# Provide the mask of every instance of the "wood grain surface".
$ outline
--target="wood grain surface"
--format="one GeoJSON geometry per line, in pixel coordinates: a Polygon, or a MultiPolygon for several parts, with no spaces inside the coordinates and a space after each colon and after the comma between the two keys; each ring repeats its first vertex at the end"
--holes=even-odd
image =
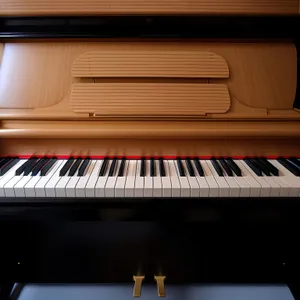
{"type": "MultiPolygon", "coordinates": [[[[72,67],[77,58],[87,52],[100,52],[119,51],[120,55],[124,52],[133,51],[141,53],[151,52],[158,56],[161,52],[172,52],[179,53],[192,52],[196,55],[202,52],[212,52],[224,58],[229,68],[229,78],[210,78],[209,83],[226,84],[229,91],[232,105],[230,111],[226,114],[229,118],[240,114],[244,116],[253,112],[258,113],[262,110],[278,110],[276,111],[292,110],[296,92],[297,74],[297,58],[295,46],[291,43],[209,43],[190,41],[184,43],[174,42],[140,42],[136,41],[126,42],[107,41],[90,43],[85,42],[13,43],[5,43],[0,70],[0,109],[23,109],[24,113],[31,114],[34,109],[34,114],[38,112],[46,114],[72,114],[72,108],[63,102],[69,101],[72,83],[99,82],[98,77],[94,80],[90,78],[72,78],[72,67]]],[[[134,83],[138,86],[142,78],[120,78],[112,77],[108,81],[103,78],[100,82],[125,83],[134,83]]],[[[157,78],[156,82],[196,83],[188,78],[179,78],[172,82],[170,77],[163,80],[157,78]]],[[[153,79],[149,80],[144,82],[153,82],[153,79]]]]}
{"type": "Polygon", "coordinates": [[[197,14],[245,14],[249,15],[254,14],[275,14],[279,15],[290,14],[299,14],[299,0],[154,0],[150,1],[144,0],[88,0],[84,1],[76,0],[54,0],[50,1],[46,0],[0,0],[0,15],[65,15],[86,14],[90,15],[109,14],[118,14],[122,15],[127,14],[197,14]]]}
{"type": "Polygon", "coordinates": [[[203,115],[211,113],[226,113],[230,108],[230,97],[226,84],[211,84],[149,83],[78,83],[73,85],[71,96],[71,106],[74,111],[78,113],[93,113],[98,115],[127,116],[174,116],[178,115],[185,116],[192,116],[203,115]]]}
{"type": "Polygon", "coordinates": [[[193,78],[229,78],[229,69],[227,64],[223,57],[212,52],[202,51],[197,52],[191,51],[138,51],[134,49],[130,51],[99,51],[85,53],[77,57],[72,67],[72,73],[73,77],[136,77],[193,78]]]}

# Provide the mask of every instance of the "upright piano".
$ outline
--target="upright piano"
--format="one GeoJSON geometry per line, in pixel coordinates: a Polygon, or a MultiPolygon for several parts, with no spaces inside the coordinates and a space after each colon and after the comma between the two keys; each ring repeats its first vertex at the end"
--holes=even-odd
{"type": "Polygon", "coordinates": [[[297,288],[299,267],[300,124],[300,99],[297,81],[299,32],[299,0],[213,0],[173,1],[115,0],[91,1],[1,0],[0,5],[0,266],[1,297],[6,300],[12,284],[16,282],[76,282],[131,283],[140,278],[150,284],[158,276],[164,279],[166,285],[201,282],[279,282],[289,284],[295,297],[299,297],[297,288]]]}

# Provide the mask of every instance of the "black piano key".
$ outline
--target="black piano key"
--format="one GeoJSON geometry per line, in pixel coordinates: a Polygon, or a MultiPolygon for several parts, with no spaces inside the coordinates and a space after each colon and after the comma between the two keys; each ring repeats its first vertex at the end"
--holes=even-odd
{"type": "Polygon", "coordinates": [[[57,160],[57,159],[58,158],[54,157],[49,160],[51,161],[48,161],[48,163],[42,167],[41,172],[41,176],[46,176],[49,171],[53,165],[54,165],[57,160]]]}
{"type": "Polygon", "coordinates": [[[269,172],[275,176],[279,176],[279,172],[278,169],[265,158],[259,158],[259,161],[262,163],[268,168],[269,172]]]}
{"type": "Polygon", "coordinates": [[[179,175],[181,176],[185,176],[185,172],[183,167],[182,162],[180,158],[178,158],[176,159],[177,163],[177,166],[179,171],[179,175]]]}
{"type": "Polygon", "coordinates": [[[143,177],[144,177],[146,172],[145,163],[145,158],[142,158],[141,161],[140,176],[143,177]]]}
{"type": "Polygon", "coordinates": [[[191,159],[190,158],[186,158],[185,160],[187,168],[188,171],[190,176],[193,177],[195,177],[195,173],[193,167],[191,163],[191,159]]]}
{"type": "Polygon", "coordinates": [[[233,173],[231,169],[225,160],[226,159],[220,158],[219,161],[222,166],[227,174],[228,176],[232,177],[233,175],[233,173]]]}
{"type": "Polygon", "coordinates": [[[160,175],[161,177],[165,177],[166,175],[164,163],[163,158],[159,158],[159,169],[160,175]]]}
{"type": "Polygon", "coordinates": [[[31,159],[30,163],[25,167],[23,175],[26,176],[27,176],[31,173],[33,169],[36,165],[41,159],[37,158],[33,158],[35,159],[31,159]]]}
{"type": "Polygon", "coordinates": [[[81,163],[83,159],[81,158],[77,158],[76,160],[70,169],[68,176],[74,176],[81,163]]]}
{"type": "Polygon", "coordinates": [[[299,177],[300,175],[300,169],[294,165],[286,159],[281,157],[277,158],[277,161],[282,165],[288,170],[296,176],[299,177]]]}
{"type": "Polygon", "coordinates": [[[294,164],[299,168],[300,168],[300,162],[297,158],[293,157],[289,158],[288,157],[288,161],[292,162],[294,164]]]}
{"type": "Polygon", "coordinates": [[[203,177],[204,176],[205,176],[203,169],[200,162],[198,158],[194,158],[194,161],[193,159],[196,168],[198,172],[199,176],[203,177]]]}
{"type": "Polygon", "coordinates": [[[227,158],[226,161],[229,166],[234,173],[239,177],[243,175],[242,174],[241,170],[238,166],[233,160],[232,158],[227,158]]]}
{"type": "Polygon", "coordinates": [[[80,166],[78,172],[78,176],[84,176],[85,171],[91,159],[88,156],[87,159],[86,157],[80,166]]]}
{"type": "Polygon", "coordinates": [[[18,176],[22,174],[27,166],[31,163],[32,159],[35,159],[35,157],[32,157],[28,159],[16,170],[15,175],[18,176]]]}
{"type": "Polygon", "coordinates": [[[114,176],[114,172],[117,166],[117,158],[114,158],[110,167],[109,173],[108,177],[109,175],[109,177],[114,176]]]}
{"type": "Polygon", "coordinates": [[[107,157],[105,157],[102,164],[100,169],[99,176],[105,176],[107,167],[108,166],[109,158],[107,157]]]}
{"type": "Polygon", "coordinates": [[[248,158],[245,158],[244,161],[252,170],[257,176],[262,176],[262,172],[259,167],[248,158]]]}
{"type": "Polygon", "coordinates": [[[156,175],[155,162],[154,158],[150,158],[150,175],[151,177],[155,177],[156,175]]]}
{"type": "Polygon", "coordinates": [[[17,164],[17,163],[20,159],[17,157],[15,157],[13,158],[7,162],[4,166],[1,167],[0,172],[0,176],[2,176],[8,172],[13,166],[17,164]]]}
{"type": "Polygon", "coordinates": [[[2,158],[0,162],[0,169],[4,166],[10,161],[14,158],[11,157],[4,157],[6,158],[2,158]]]}
{"type": "Polygon", "coordinates": [[[70,157],[67,161],[63,167],[60,171],[59,176],[65,176],[68,171],[73,163],[75,159],[76,158],[70,157]]]}
{"type": "Polygon", "coordinates": [[[215,158],[211,158],[211,160],[212,164],[219,176],[224,176],[223,171],[218,162],[215,158]]]}
{"type": "Polygon", "coordinates": [[[41,170],[50,160],[50,158],[43,158],[39,160],[32,170],[31,176],[36,176],[41,170]]]}
{"type": "Polygon", "coordinates": [[[260,158],[253,158],[255,159],[251,159],[251,163],[252,162],[257,165],[258,168],[267,176],[271,176],[271,173],[268,167],[263,163],[258,159],[260,158]]]}
{"type": "Polygon", "coordinates": [[[123,177],[124,175],[125,168],[126,158],[122,158],[120,166],[118,173],[119,178],[120,177],[123,177]]]}

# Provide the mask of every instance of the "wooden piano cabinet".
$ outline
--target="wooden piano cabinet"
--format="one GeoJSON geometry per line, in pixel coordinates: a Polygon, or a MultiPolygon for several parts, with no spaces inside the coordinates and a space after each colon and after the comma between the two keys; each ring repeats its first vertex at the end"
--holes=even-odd
{"type": "Polygon", "coordinates": [[[133,40],[129,41],[114,40],[90,42],[68,41],[3,43],[0,48],[0,155],[26,155],[39,154],[68,155],[77,153],[81,155],[124,155],[128,156],[151,155],[196,155],[200,156],[221,155],[243,156],[248,155],[283,156],[300,156],[300,113],[293,108],[297,83],[297,52],[294,44],[289,42],[239,42],[188,40],[184,43],[164,40],[133,40]]]}

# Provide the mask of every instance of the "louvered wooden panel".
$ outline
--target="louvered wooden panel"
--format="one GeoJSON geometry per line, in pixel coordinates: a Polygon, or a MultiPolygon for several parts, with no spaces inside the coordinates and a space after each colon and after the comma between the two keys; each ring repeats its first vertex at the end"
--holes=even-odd
{"type": "Polygon", "coordinates": [[[153,13],[157,14],[164,13],[190,14],[201,13],[226,14],[230,13],[235,14],[239,13],[248,14],[298,14],[299,0],[151,0],[85,0],[87,1],[78,0],[0,0],[0,15],[54,15],[65,14],[69,15],[80,14],[105,14],[116,13],[120,14],[141,13],[153,13]]]}
{"type": "Polygon", "coordinates": [[[88,52],[78,57],[73,64],[72,72],[74,77],[188,77],[211,78],[229,78],[229,69],[227,64],[223,57],[212,52],[204,52],[181,51],[177,52],[171,51],[139,51],[134,50],[130,51],[88,52]]]}
{"type": "Polygon", "coordinates": [[[186,84],[178,83],[174,84],[166,83],[78,83],[73,85],[71,95],[71,106],[74,112],[79,113],[92,113],[101,116],[180,116],[192,116],[203,115],[207,113],[224,113],[228,111],[230,107],[230,97],[228,91],[227,86],[223,84],[186,84]]]}

